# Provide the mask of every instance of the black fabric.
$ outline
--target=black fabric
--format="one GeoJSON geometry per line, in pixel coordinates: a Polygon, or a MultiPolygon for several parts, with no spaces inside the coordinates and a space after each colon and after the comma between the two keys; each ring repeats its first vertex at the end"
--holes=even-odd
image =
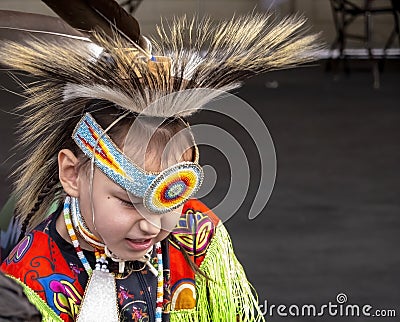
{"type": "Polygon", "coordinates": [[[0,321],[12,321],[16,322],[23,321],[28,321],[37,322],[41,321],[41,315],[36,309],[28,300],[25,295],[21,286],[0,272],[0,321]]]}

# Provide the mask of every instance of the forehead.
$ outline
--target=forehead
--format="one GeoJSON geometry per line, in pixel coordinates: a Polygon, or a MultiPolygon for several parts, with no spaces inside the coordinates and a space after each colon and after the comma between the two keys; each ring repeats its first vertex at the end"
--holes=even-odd
{"type": "Polygon", "coordinates": [[[139,128],[132,127],[126,134],[120,147],[123,153],[135,164],[146,171],[151,172],[160,172],[177,163],[184,161],[193,161],[194,157],[193,146],[193,141],[189,139],[188,129],[184,129],[175,133],[171,132],[166,134],[164,129],[162,131],[155,129],[153,133],[149,133],[148,131],[143,131],[139,128]]]}
{"type": "MultiPolygon", "coordinates": [[[[103,190],[116,195],[120,197],[126,197],[126,196],[128,192],[122,187],[118,184],[112,180],[100,170],[97,168],[95,168],[94,179],[94,186],[99,189],[103,190]]],[[[133,197],[142,200],[142,198],[136,197],[132,196],[134,195],[129,194],[130,198],[131,196],[133,197]]]]}

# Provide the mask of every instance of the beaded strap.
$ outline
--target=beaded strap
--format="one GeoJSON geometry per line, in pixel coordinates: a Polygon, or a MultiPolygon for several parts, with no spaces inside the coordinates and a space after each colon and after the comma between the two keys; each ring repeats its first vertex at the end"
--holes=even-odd
{"type": "Polygon", "coordinates": [[[92,273],[92,269],[84,254],[82,249],[81,248],[73,227],[71,219],[71,198],[72,197],[68,196],[65,198],[64,207],[64,218],[67,230],[78,257],[83,265],[89,277],[92,273]]]}
{"type": "Polygon", "coordinates": [[[91,232],[90,231],[87,227],[85,222],[81,215],[79,206],[77,198],[71,198],[71,204],[70,206],[72,218],[72,222],[76,230],[87,243],[89,243],[92,247],[101,249],[104,248],[104,245],[100,239],[91,232]]]}
{"type": "Polygon", "coordinates": [[[161,244],[157,242],[156,247],[157,260],[158,266],[157,287],[157,293],[156,308],[155,321],[157,322],[161,322],[162,320],[163,299],[164,293],[164,287],[163,264],[162,253],[161,244]]]}

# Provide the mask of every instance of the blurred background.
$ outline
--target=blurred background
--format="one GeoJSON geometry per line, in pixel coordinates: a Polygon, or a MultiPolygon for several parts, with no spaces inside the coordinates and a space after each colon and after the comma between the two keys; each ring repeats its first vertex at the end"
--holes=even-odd
{"type": "MultiPolygon", "coordinates": [[[[393,309],[398,317],[347,317],[343,316],[293,317],[278,316],[275,309],[272,316],[265,315],[269,321],[398,321],[400,314],[400,253],[397,248],[400,244],[400,99],[399,0],[262,0],[144,0],[140,1],[125,1],[126,9],[132,11],[142,25],[142,34],[152,34],[161,17],[169,19],[176,15],[209,15],[215,21],[250,12],[272,10],[279,18],[289,14],[300,13],[308,18],[311,32],[319,32],[326,45],[320,56],[320,60],[310,66],[260,75],[247,81],[235,94],[247,101],[259,114],[267,126],[274,142],[277,158],[277,178],[273,192],[263,212],[254,221],[247,218],[257,187],[260,173],[260,163],[255,146],[246,132],[229,119],[215,118],[204,112],[193,118],[193,123],[212,122],[233,134],[241,143],[246,153],[252,173],[250,188],[242,207],[227,223],[237,253],[259,295],[260,304],[276,305],[337,303],[336,296],[340,293],[347,294],[347,304],[371,305],[374,309],[393,309]]],[[[8,177],[23,151],[13,150],[18,119],[11,111],[23,98],[10,92],[21,93],[21,89],[6,72],[0,71],[0,85],[8,90],[0,91],[0,209],[8,198],[12,182],[8,177]]],[[[0,0],[0,9],[54,14],[38,0],[0,0]]],[[[227,165],[222,155],[206,147],[201,147],[201,163],[214,166],[218,174],[224,172],[227,165]]],[[[229,181],[229,174],[218,176],[218,183],[213,192],[203,199],[211,206],[224,196],[224,187],[229,181]]]]}

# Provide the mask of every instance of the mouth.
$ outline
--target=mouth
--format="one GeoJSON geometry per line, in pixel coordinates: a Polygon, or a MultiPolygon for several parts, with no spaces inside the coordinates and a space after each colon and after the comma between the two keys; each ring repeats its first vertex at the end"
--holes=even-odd
{"type": "Polygon", "coordinates": [[[153,239],[133,239],[127,238],[125,239],[128,245],[132,250],[139,251],[144,251],[149,249],[152,245],[152,243],[153,239]]]}

